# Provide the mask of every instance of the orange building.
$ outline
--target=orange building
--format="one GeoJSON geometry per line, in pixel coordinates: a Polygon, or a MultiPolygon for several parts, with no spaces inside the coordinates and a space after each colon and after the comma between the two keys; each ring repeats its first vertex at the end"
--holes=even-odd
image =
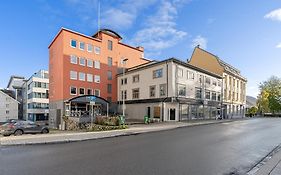
{"type": "Polygon", "coordinates": [[[49,86],[50,90],[49,95],[50,105],[49,124],[53,127],[58,127],[62,120],[62,116],[65,115],[65,102],[78,96],[83,96],[92,95],[113,103],[111,104],[116,104],[117,98],[117,80],[116,75],[119,73],[123,66],[131,67],[148,62],[143,56],[145,50],[141,47],[134,47],[121,43],[122,37],[112,30],[102,29],[92,36],[88,36],[68,29],[62,28],[53,40],[49,46],[49,86]],[[127,58],[126,65],[122,65],[122,59],[127,58]]]}

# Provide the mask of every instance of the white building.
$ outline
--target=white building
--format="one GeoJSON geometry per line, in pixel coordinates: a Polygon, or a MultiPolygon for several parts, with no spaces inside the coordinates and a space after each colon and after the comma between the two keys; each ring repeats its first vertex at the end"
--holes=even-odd
{"type": "Polygon", "coordinates": [[[48,71],[42,70],[40,70],[29,78],[25,85],[24,111],[25,119],[28,120],[40,122],[44,122],[48,121],[49,113],[49,75],[48,71]]]}
{"type": "Polygon", "coordinates": [[[19,102],[13,98],[2,91],[0,89],[0,122],[3,122],[7,120],[8,119],[18,119],[18,108],[19,102]]]}
{"type": "Polygon", "coordinates": [[[123,105],[123,97],[125,100],[125,112],[126,118],[143,120],[144,116],[146,116],[163,121],[173,121],[197,119],[211,119],[215,118],[220,114],[222,85],[222,77],[213,73],[209,72],[173,58],[159,62],[153,62],[131,68],[126,70],[125,75],[121,74],[118,75],[118,93],[119,113],[122,113],[123,105]]]}

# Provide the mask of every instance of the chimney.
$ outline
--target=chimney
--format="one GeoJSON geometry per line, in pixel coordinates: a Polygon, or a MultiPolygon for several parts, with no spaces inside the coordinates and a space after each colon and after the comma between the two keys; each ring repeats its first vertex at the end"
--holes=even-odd
{"type": "Polygon", "coordinates": [[[136,48],[141,51],[144,52],[144,47],[140,46],[137,46],[136,48]]]}

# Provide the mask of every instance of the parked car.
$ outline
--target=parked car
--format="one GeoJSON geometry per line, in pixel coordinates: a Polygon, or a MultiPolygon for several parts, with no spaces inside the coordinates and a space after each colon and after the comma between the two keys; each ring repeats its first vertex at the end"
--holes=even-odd
{"type": "Polygon", "coordinates": [[[29,133],[29,134],[38,133],[42,133],[44,134],[49,133],[49,129],[47,126],[43,125],[39,125],[31,121],[23,121],[17,120],[19,121],[14,121],[7,123],[3,125],[2,126],[1,133],[3,136],[7,136],[12,135],[12,134],[16,136],[29,133]]]}

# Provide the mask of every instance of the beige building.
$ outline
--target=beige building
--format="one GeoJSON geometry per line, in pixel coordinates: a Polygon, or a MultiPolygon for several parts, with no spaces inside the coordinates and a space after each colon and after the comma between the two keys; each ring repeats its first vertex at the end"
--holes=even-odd
{"type": "Polygon", "coordinates": [[[239,70],[221,60],[220,58],[215,55],[204,50],[198,46],[196,46],[189,62],[189,64],[196,66],[219,75],[223,77],[223,95],[222,93],[223,99],[223,106],[222,111],[223,109],[224,118],[233,118],[242,117],[245,115],[246,101],[246,87],[247,79],[242,76],[239,70]]]}
{"type": "Polygon", "coordinates": [[[125,102],[125,112],[126,118],[143,120],[144,116],[148,116],[156,120],[165,121],[175,121],[197,119],[210,119],[218,117],[220,111],[221,99],[221,91],[222,81],[221,76],[196,67],[176,59],[173,58],[158,62],[152,62],[137,66],[126,70],[125,75],[121,74],[118,75],[118,93],[119,113],[122,113],[123,105],[123,98],[125,102]]]}

